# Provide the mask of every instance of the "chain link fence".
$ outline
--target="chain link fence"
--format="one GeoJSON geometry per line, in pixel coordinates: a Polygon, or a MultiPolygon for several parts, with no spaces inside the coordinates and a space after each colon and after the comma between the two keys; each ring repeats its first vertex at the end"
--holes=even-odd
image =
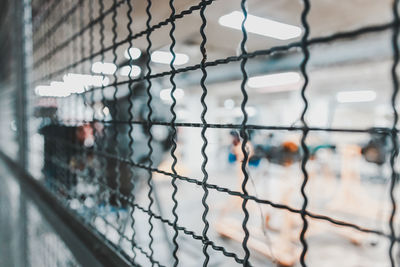
{"type": "MultiPolygon", "coordinates": [[[[232,1],[202,0],[195,1],[65,0],[26,0],[19,4],[8,1],[8,14],[1,23],[3,35],[11,35],[22,40],[2,41],[2,63],[6,62],[7,49],[16,50],[11,56],[15,61],[15,72],[2,69],[1,114],[1,148],[4,153],[21,163],[67,211],[72,213],[125,261],[134,266],[272,266],[276,264],[287,266],[314,266],[307,257],[316,247],[310,247],[308,235],[321,221],[353,236],[367,234],[388,244],[384,257],[391,266],[399,264],[397,254],[396,186],[398,179],[396,164],[398,153],[397,107],[398,81],[396,70],[399,61],[398,40],[399,25],[398,0],[387,6],[393,16],[390,21],[320,36],[311,36],[309,16],[313,1],[302,0],[297,13],[301,27],[301,34],[296,40],[273,45],[266,43],[263,49],[252,49],[249,43],[251,0],[232,1]],[[314,104],[307,94],[310,80],[309,64],[313,48],[328,45],[335,47],[337,42],[357,42],[359,37],[389,32],[392,57],[390,71],[392,124],[388,127],[357,128],[353,127],[320,127],[308,123],[309,106],[314,104]],[[388,192],[390,208],[386,225],[378,228],[320,210],[310,209],[310,166],[317,150],[306,142],[316,134],[370,135],[384,138],[390,144],[386,163],[389,167],[388,192]],[[256,60],[264,64],[270,60],[278,61],[293,53],[300,56],[294,67],[300,76],[298,100],[302,105],[296,122],[291,125],[272,125],[252,123],[252,110],[247,103],[253,98],[248,86],[250,77],[254,76],[256,60]],[[260,196],[261,187],[251,166],[262,157],[270,162],[295,166],[300,171],[288,173],[297,177],[295,189],[299,197],[295,204],[260,196]],[[214,35],[209,37],[209,30],[216,26],[216,18],[211,16],[223,5],[235,5],[238,15],[235,19],[241,33],[235,54],[213,53],[214,35]],[[212,104],[215,76],[234,75],[241,81],[234,89],[238,91],[238,115],[235,121],[217,121],[212,115],[217,112],[212,104]],[[224,180],[216,177],[215,166],[222,165],[221,159],[210,155],[212,150],[216,152],[214,135],[223,135],[220,139],[233,138],[236,150],[233,154],[237,177],[224,180]],[[291,133],[299,137],[292,152],[290,146],[276,152],[289,157],[280,159],[273,152],[252,148],[253,139],[259,132],[271,134],[291,133]],[[281,223],[292,222],[289,230],[283,226],[281,232],[290,231],[287,243],[274,237],[264,226],[273,212],[285,218],[281,223]],[[188,119],[180,112],[186,87],[196,87],[197,103],[188,108],[199,112],[188,119]],[[190,28],[191,42],[185,41],[197,53],[195,59],[187,59],[180,52],[186,34],[182,29],[190,28]],[[20,12],[20,24],[13,22],[20,37],[5,31],[13,12],[20,12]],[[186,170],[182,163],[185,154],[200,154],[186,170]],[[262,241],[254,240],[254,224],[258,225],[261,217],[262,241]],[[236,212],[234,223],[226,219],[225,210],[236,212]],[[157,60],[164,61],[165,65],[156,65],[157,60]],[[228,241],[224,236],[239,242],[228,241]]],[[[32,266],[79,266],[73,255],[31,204],[26,204],[27,259],[32,266]]],[[[14,218],[6,207],[14,205],[11,194],[1,194],[1,218],[14,218]]],[[[10,222],[2,219],[2,228],[15,232],[10,222]]]]}

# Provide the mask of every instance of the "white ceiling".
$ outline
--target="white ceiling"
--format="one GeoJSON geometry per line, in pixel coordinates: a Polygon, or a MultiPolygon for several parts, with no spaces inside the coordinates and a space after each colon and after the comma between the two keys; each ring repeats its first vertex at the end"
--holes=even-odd
{"type": "MultiPolygon", "coordinates": [[[[311,51],[310,72],[310,92],[317,94],[339,90],[346,90],[354,86],[367,87],[389,93],[391,88],[389,72],[391,51],[389,33],[371,35],[346,42],[337,42],[329,45],[313,47],[311,51]]],[[[345,31],[369,25],[385,23],[391,21],[391,0],[312,0],[308,19],[311,30],[311,37],[324,36],[340,31],[345,31]]],[[[238,46],[242,38],[242,32],[223,27],[217,23],[220,17],[235,10],[240,10],[240,0],[217,0],[206,8],[207,25],[206,29],[208,60],[213,60],[237,54],[238,46]]],[[[248,0],[248,9],[250,14],[272,19],[289,24],[301,26],[300,17],[302,10],[302,2],[297,0],[248,0]]],[[[176,30],[174,34],[177,41],[175,51],[189,54],[191,59],[186,66],[200,63],[201,58],[199,47],[202,40],[200,33],[201,21],[198,10],[194,13],[176,21],[176,30]]],[[[265,71],[271,72],[297,68],[302,55],[296,51],[287,57],[277,58],[261,57],[248,63],[250,70],[253,63],[254,73],[265,71]]],[[[249,33],[247,48],[249,52],[278,45],[283,45],[297,40],[282,41],[249,33]]],[[[42,51],[37,51],[34,57],[39,58],[75,32],[72,21],[68,21],[66,25],[56,32],[48,45],[42,47],[42,51]]],[[[134,7],[132,32],[136,33],[146,29],[147,15],[145,11],[147,0],[132,1],[134,7]]],[[[154,31],[150,37],[153,43],[152,50],[161,49],[167,50],[171,42],[169,35],[171,27],[168,25],[154,31]]],[[[168,18],[171,13],[168,0],[153,0],[153,5],[151,9],[153,25],[168,18]]],[[[128,37],[128,20],[127,13],[128,7],[125,3],[117,9],[117,42],[128,37]]],[[[74,55],[72,43],[64,52],[55,56],[47,68],[57,70],[73,61],[73,56],[80,58],[80,54],[74,55]]],[[[113,34],[112,29],[113,23],[111,14],[104,19],[105,47],[112,45],[113,34]]],[[[198,0],[175,0],[176,15],[201,1],[198,0]]],[[[231,74],[230,64],[211,69],[210,82],[213,74],[222,77],[231,74]]],[[[98,24],[93,28],[94,38],[93,43],[95,52],[100,49],[100,29],[98,24]]],[[[127,43],[117,48],[117,64],[127,60],[122,55],[129,45],[127,43]]],[[[133,45],[145,50],[148,44],[146,38],[142,37],[133,41],[133,45]]],[[[50,25],[54,24],[60,17],[61,10],[68,10],[69,5],[64,3],[63,9],[56,12],[50,17],[50,25]]],[[[153,65],[153,72],[169,71],[169,65],[153,65]]],[[[83,35],[86,55],[89,51],[89,31],[83,35]]],[[[217,94],[225,95],[226,91],[218,88],[226,88],[216,84],[214,89],[217,94]]],[[[89,22],[88,5],[89,1],[85,1],[85,24],[89,22]]],[[[114,61],[112,50],[105,54],[105,61],[114,61]]],[[[105,0],[106,11],[112,4],[114,0],[105,0]]],[[[98,16],[99,6],[95,4],[93,18],[98,16]]],[[[240,83],[227,79],[233,87],[238,87],[240,83]]],[[[90,61],[83,66],[86,71],[90,70],[90,61]]],[[[37,39],[44,30],[35,34],[37,39]]],[[[238,90],[233,90],[228,94],[234,94],[238,90]]],[[[80,45],[80,38],[75,45],[80,45]]],[[[81,70],[80,66],[74,70],[81,70]]],[[[193,80],[198,80],[196,75],[193,80]]],[[[101,60],[98,56],[95,60],[101,60]]],[[[271,98],[268,94],[265,98],[271,98]]],[[[233,68],[238,68],[233,64],[233,68]]]]}

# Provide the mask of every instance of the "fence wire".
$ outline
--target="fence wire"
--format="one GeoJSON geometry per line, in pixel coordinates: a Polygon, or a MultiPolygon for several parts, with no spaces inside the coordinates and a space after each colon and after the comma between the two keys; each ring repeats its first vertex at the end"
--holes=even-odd
{"type": "MultiPolygon", "coordinates": [[[[208,60],[207,11],[217,0],[189,1],[195,4],[183,10],[177,10],[175,0],[168,1],[169,16],[159,21],[154,20],[159,1],[101,0],[88,0],[48,1],[32,0],[26,4],[32,6],[32,20],[26,20],[24,24],[32,26],[32,35],[24,36],[32,41],[32,64],[28,67],[33,75],[29,87],[28,102],[37,104],[46,99],[47,111],[32,110],[32,119],[35,112],[41,112],[45,119],[30,123],[39,127],[39,133],[45,137],[42,151],[31,147],[29,152],[38,157],[42,156],[44,161],[43,171],[45,184],[69,209],[75,210],[85,224],[90,226],[135,266],[177,266],[182,263],[181,259],[187,238],[201,242],[203,255],[202,266],[209,266],[212,259],[216,254],[244,266],[253,266],[249,244],[250,233],[248,228],[249,212],[248,203],[252,202],[299,216],[302,221],[300,236],[301,250],[299,258],[300,266],[308,266],[306,257],[308,252],[307,232],[310,228],[310,221],[317,220],[361,232],[383,237],[390,242],[388,256],[392,267],[396,266],[394,247],[400,240],[395,230],[396,201],[395,192],[398,176],[395,166],[398,154],[398,114],[397,109],[398,79],[396,71],[399,60],[398,42],[399,20],[397,0],[393,1],[393,21],[311,38],[308,16],[312,6],[309,0],[302,0],[303,8],[300,15],[303,32],[301,40],[261,50],[247,51],[248,34],[245,25],[248,17],[247,0],[241,0],[239,7],[243,15],[241,26],[242,36],[238,54],[212,60],[208,60]],[[361,36],[392,30],[392,44],[393,58],[391,72],[393,90],[390,104],[394,115],[392,127],[368,128],[327,128],[310,126],[306,120],[309,104],[307,93],[309,78],[308,65],[311,47],[324,44],[335,45],[335,41],[356,39],[361,36]],[[306,142],[309,135],[315,132],[335,132],[376,134],[389,136],[392,144],[390,159],[391,174],[390,185],[391,213],[388,224],[390,232],[369,228],[322,214],[311,212],[308,205],[309,197],[306,192],[309,175],[307,164],[310,158],[310,152],[306,142]],[[299,67],[303,80],[300,96],[304,107],[299,114],[301,126],[258,125],[249,123],[247,110],[248,94],[246,85],[249,78],[247,67],[249,59],[289,53],[300,50],[303,55],[299,67]],[[298,189],[302,197],[301,209],[262,198],[248,191],[249,175],[248,167],[249,155],[248,144],[251,131],[255,130],[286,131],[301,133],[301,161],[302,183],[298,189]],[[207,81],[209,68],[239,62],[242,76],[240,88],[242,123],[211,123],[207,120],[209,92],[207,81]],[[63,96],[38,97],[34,94],[35,88],[63,78],[68,73],[92,73],[94,64],[108,61],[119,67],[123,65],[118,56],[122,46],[130,51],[141,37],[146,40],[146,48],[142,51],[144,59],[139,62],[142,70],[140,75],[133,76],[134,69],[130,66],[126,79],[121,79],[116,70],[110,75],[101,70],[99,74],[99,82],[95,82],[82,91],[63,96]],[[207,134],[211,129],[226,129],[240,132],[242,158],[240,169],[243,177],[239,190],[234,190],[209,182],[207,149],[209,145],[207,134]],[[241,229],[243,236],[239,253],[210,234],[211,222],[210,211],[216,204],[208,197],[212,191],[240,198],[242,214],[241,229]],[[177,119],[177,75],[200,71],[201,107],[200,122],[182,122],[177,119]],[[199,48],[201,56],[200,63],[177,68],[176,37],[176,23],[189,16],[199,16],[201,23],[198,33],[201,38],[199,48]],[[180,127],[201,129],[201,160],[198,164],[202,173],[201,177],[190,177],[180,174],[178,166],[178,133],[180,127]],[[194,185],[202,189],[202,197],[197,201],[203,210],[201,214],[202,230],[198,232],[182,224],[178,210],[182,204],[176,196],[181,193],[182,183],[194,185]],[[172,56],[167,71],[158,72],[152,68],[151,55],[155,48],[152,41],[157,35],[157,30],[168,28],[169,43],[167,48],[172,56]],[[155,173],[170,178],[172,208],[167,216],[159,207],[160,199],[154,181],[155,173]],[[154,98],[154,85],[158,78],[167,78],[171,101],[167,109],[159,110],[158,100],[154,98]],[[146,16],[145,28],[134,32],[136,4],[143,11],[141,15],[146,16]],[[158,153],[167,152],[173,160],[168,171],[159,167],[158,153]],[[161,238],[166,240],[169,261],[162,262],[158,243],[161,238]],[[167,128],[167,136],[161,141],[154,133],[157,126],[167,128]],[[142,191],[147,192],[145,204],[138,202],[142,191]],[[136,132],[141,129],[146,140],[143,144],[136,132]],[[144,104],[138,109],[136,99],[140,99],[144,104]],[[120,91],[127,87],[126,96],[122,97],[120,91]],[[87,109],[94,110],[89,116],[84,115],[87,109]],[[144,221],[140,219],[143,214],[148,218],[144,221]],[[147,233],[143,238],[143,228],[147,233]],[[159,115],[170,112],[168,116],[159,115]],[[147,153],[140,155],[141,150],[147,153]]],[[[132,66],[139,63],[132,53],[128,52],[128,59],[123,63],[132,66]]]]}

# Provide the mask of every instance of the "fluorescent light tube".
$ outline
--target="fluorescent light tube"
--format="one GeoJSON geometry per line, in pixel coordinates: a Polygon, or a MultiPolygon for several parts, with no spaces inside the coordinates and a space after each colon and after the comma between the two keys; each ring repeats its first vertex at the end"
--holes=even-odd
{"type": "Polygon", "coordinates": [[[247,85],[252,88],[261,88],[279,86],[289,85],[298,83],[301,79],[301,77],[299,73],[295,72],[286,72],[282,73],[278,73],[252,77],[248,79],[247,85]]]}
{"type": "MultiPolygon", "coordinates": [[[[168,102],[172,102],[171,93],[172,88],[167,88],[169,89],[164,89],[160,91],[160,97],[163,101],[168,102]]],[[[175,99],[178,100],[184,97],[184,91],[182,89],[178,88],[176,88],[174,94],[175,99]]]]}
{"type": "Polygon", "coordinates": [[[124,54],[125,58],[134,60],[139,58],[141,55],[141,50],[139,48],[133,47],[131,48],[130,48],[126,50],[125,50],[124,54]]]}
{"type": "Polygon", "coordinates": [[[366,102],[370,102],[376,99],[376,92],[371,90],[361,90],[357,91],[348,91],[338,92],[336,96],[337,101],[340,103],[349,103],[366,102]]]}
{"type": "MultiPolygon", "coordinates": [[[[301,35],[302,31],[300,27],[295,26],[283,23],[269,19],[255,16],[248,13],[247,19],[245,23],[245,27],[248,32],[264,36],[270,37],[281,40],[286,40],[290,39],[295,38],[301,35]]],[[[234,11],[219,18],[219,23],[220,25],[238,30],[241,30],[241,28],[244,17],[243,13],[238,11],[234,11]]]]}
{"type": "Polygon", "coordinates": [[[64,74],[63,79],[64,83],[70,88],[70,92],[73,93],[82,93],[90,87],[93,86],[103,86],[101,85],[107,86],[109,83],[109,79],[110,78],[99,75],[77,74],[73,73],[69,73],[65,75],[64,74]]]}
{"type": "MultiPolygon", "coordinates": [[[[166,64],[170,64],[173,58],[172,54],[170,52],[162,51],[154,51],[151,55],[151,60],[156,63],[166,64]]],[[[174,65],[181,65],[186,64],[189,60],[189,56],[185,54],[179,53],[175,53],[175,58],[174,65]]]]}
{"type": "Polygon", "coordinates": [[[131,67],[127,65],[120,68],[119,74],[123,76],[127,76],[130,75],[130,77],[134,77],[139,76],[141,72],[141,68],[140,67],[136,65],[132,65],[132,67],[131,67]]]}
{"type": "Polygon", "coordinates": [[[77,74],[73,73],[68,73],[63,76],[63,82],[58,81],[54,81],[49,84],[51,85],[40,85],[35,88],[35,93],[40,96],[47,97],[66,97],[74,93],[80,94],[86,91],[89,87],[94,86],[107,86],[109,83],[109,78],[98,75],[77,74]]]}
{"type": "Polygon", "coordinates": [[[235,105],[235,103],[233,99],[226,99],[224,102],[224,107],[227,109],[233,109],[235,105]]]}
{"type": "Polygon", "coordinates": [[[107,74],[111,75],[114,74],[117,68],[115,64],[111,63],[101,62],[94,62],[92,66],[92,70],[94,73],[103,74],[107,74]]]}
{"type": "Polygon", "coordinates": [[[49,97],[66,97],[70,95],[71,93],[69,89],[67,88],[63,82],[51,82],[49,86],[37,86],[35,89],[35,93],[40,96],[49,97]]]}

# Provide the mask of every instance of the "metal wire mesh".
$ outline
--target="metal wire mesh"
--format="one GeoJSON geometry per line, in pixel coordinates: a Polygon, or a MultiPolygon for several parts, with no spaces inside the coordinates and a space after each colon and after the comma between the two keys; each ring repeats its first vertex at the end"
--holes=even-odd
{"type": "MultiPolygon", "coordinates": [[[[215,4],[216,0],[202,0],[183,10],[177,11],[174,0],[169,1],[169,17],[156,22],[153,18],[158,2],[149,0],[138,3],[138,7],[147,17],[144,30],[134,31],[136,2],[128,0],[46,1],[32,0],[32,23],[33,63],[31,69],[33,77],[30,83],[29,103],[40,103],[30,111],[44,118],[39,122],[32,117],[33,132],[39,127],[44,139],[43,151],[31,145],[30,152],[34,157],[43,157],[44,180],[49,189],[70,209],[75,210],[85,224],[90,226],[135,266],[178,266],[182,260],[187,238],[200,241],[203,253],[202,266],[208,266],[217,253],[243,266],[252,266],[248,224],[250,215],[248,203],[252,202],[299,215],[302,221],[300,236],[301,252],[299,258],[301,266],[307,266],[306,259],[308,251],[307,233],[311,221],[317,220],[386,238],[390,243],[388,254],[391,266],[395,266],[394,248],[399,239],[396,234],[394,221],[396,212],[395,189],[398,177],[395,165],[398,153],[396,97],[398,93],[398,79],[396,73],[399,58],[397,41],[399,28],[398,1],[393,1],[393,20],[384,24],[367,26],[324,36],[311,38],[308,17],[311,6],[309,0],[303,0],[303,9],[300,15],[303,31],[302,40],[257,51],[248,51],[246,26],[247,14],[247,0],[239,1],[243,19],[241,25],[242,37],[238,54],[208,61],[206,28],[208,24],[206,9],[215,4]],[[309,75],[307,67],[310,57],[310,47],[342,40],[351,40],[364,35],[392,30],[393,60],[391,74],[393,85],[391,105],[394,116],[392,127],[372,128],[368,129],[315,127],[307,123],[308,102],[307,93],[309,75]],[[310,211],[308,207],[309,198],[306,191],[309,175],[307,164],[311,156],[306,137],[315,132],[365,133],[390,136],[392,145],[390,156],[391,175],[390,182],[391,215],[388,224],[390,232],[369,228],[310,211]],[[300,93],[304,107],[300,115],[300,126],[257,125],[248,123],[248,94],[246,85],[249,77],[246,67],[250,59],[288,53],[298,48],[303,53],[299,67],[304,82],[300,93]],[[301,209],[262,198],[248,191],[249,175],[248,164],[250,131],[260,130],[301,132],[301,170],[303,179],[299,189],[303,200],[301,209]],[[209,90],[207,83],[209,69],[234,62],[240,63],[241,80],[241,123],[209,123],[207,119],[209,90]],[[240,168],[243,178],[238,191],[209,182],[207,147],[209,143],[207,135],[210,129],[239,131],[242,157],[240,168]],[[243,253],[234,251],[210,235],[210,210],[217,204],[208,197],[211,191],[240,198],[243,215],[241,222],[242,239],[241,244],[243,253]],[[64,77],[70,73],[92,74],[94,63],[109,61],[116,66],[140,64],[143,72],[135,77],[131,66],[126,78],[121,78],[115,70],[110,76],[101,71],[94,83],[87,85],[82,92],[77,87],[72,94],[39,98],[32,93],[39,86],[64,77]],[[176,65],[176,23],[188,16],[198,16],[202,22],[199,29],[201,60],[198,64],[182,67],[176,65]],[[177,75],[200,71],[201,107],[200,122],[183,122],[177,120],[177,75]],[[189,177],[180,173],[178,167],[178,132],[180,128],[200,128],[202,162],[198,163],[203,177],[189,177]],[[202,231],[198,232],[180,223],[179,206],[184,205],[176,198],[184,184],[191,184],[202,189],[202,198],[197,200],[202,206],[202,231]],[[157,30],[168,28],[170,60],[169,69],[155,73],[151,66],[152,38],[157,37],[157,30]],[[170,177],[172,209],[167,212],[159,207],[161,200],[153,181],[155,174],[170,177]],[[169,82],[171,100],[168,107],[161,106],[154,96],[154,82],[163,77],[169,82]],[[128,61],[122,62],[119,56],[122,48],[132,49],[139,38],[144,38],[147,43],[140,62],[128,51],[128,61]],[[172,161],[169,170],[160,168],[159,153],[169,152],[172,161]],[[167,135],[161,140],[155,134],[155,126],[167,128],[167,135]],[[161,253],[159,244],[162,237],[167,248],[161,253]],[[146,199],[139,201],[140,193],[146,191],[146,199]],[[168,254],[164,259],[158,254],[168,254]]],[[[83,80],[92,78],[82,75],[83,80]]]]}
{"type": "Polygon", "coordinates": [[[3,176],[1,178],[2,182],[0,204],[0,210],[1,218],[0,223],[2,230],[0,233],[0,237],[2,241],[1,254],[1,265],[6,266],[80,266],[66,245],[39,211],[37,206],[29,199],[25,197],[21,187],[14,178],[12,173],[7,169],[3,163],[1,166],[3,176]]]}

